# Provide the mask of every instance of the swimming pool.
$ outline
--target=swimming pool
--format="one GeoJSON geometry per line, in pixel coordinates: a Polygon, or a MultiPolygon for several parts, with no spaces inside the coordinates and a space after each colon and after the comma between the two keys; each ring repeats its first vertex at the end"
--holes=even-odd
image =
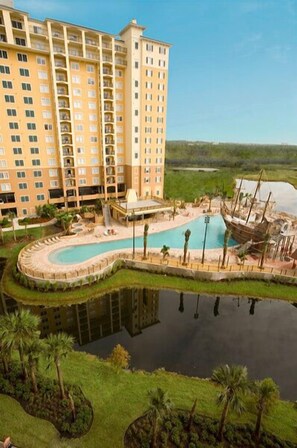
{"type": "MultiPolygon", "coordinates": [[[[132,238],[127,238],[119,240],[71,246],[51,252],[48,257],[51,262],[57,264],[74,264],[83,262],[103,253],[115,250],[128,249],[132,249],[132,238]]],[[[200,217],[179,227],[148,235],[148,251],[153,248],[160,249],[164,244],[168,246],[172,249],[182,249],[184,245],[184,233],[187,229],[191,229],[191,236],[189,242],[189,252],[192,249],[202,249],[204,237],[205,229],[204,217],[200,217]]],[[[215,216],[210,219],[208,227],[206,246],[207,249],[219,248],[223,246],[225,227],[223,220],[220,216],[215,216]]],[[[143,248],[143,236],[135,237],[135,248],[143,248]]],[[[229,240],[229,246],[236,245],[235,241],[229,240]]]]}

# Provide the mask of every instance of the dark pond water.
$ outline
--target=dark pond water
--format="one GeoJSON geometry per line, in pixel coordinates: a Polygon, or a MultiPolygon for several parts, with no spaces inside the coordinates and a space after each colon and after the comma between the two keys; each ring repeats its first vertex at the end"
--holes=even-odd
{"type": "MultiPolygon", "coordinates": [[[[194,376],[209,377],[213,369],[222,363],[246,364],[251,378],[260,379],[268,376],[273,378],[280,387],[282,399],[297,400],[297,310],[296,306],[285,302],[272,300],[259,301],[251,298],[214,297],[144,289],[132,290],[124,289],[117,293],[109,294],[86,304],[55,308],[31,307],[33,312],[40,315],[42,336],[49,333],[63,330],[74,335],[79,344],[76,348],[106,358],[116,344],[121,343],[131,354],[131,367],[152,370],[160,367],[194,376]]],[[[5,298],[2,302],[2,311],[11,311],[17,307],[16,301],[5,298]]]]}

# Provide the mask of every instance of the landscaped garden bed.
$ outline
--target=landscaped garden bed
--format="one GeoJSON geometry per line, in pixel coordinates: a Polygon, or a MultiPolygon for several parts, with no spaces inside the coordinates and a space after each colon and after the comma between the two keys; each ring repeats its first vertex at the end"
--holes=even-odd
{"type": "MultiPolygon", "coordinates": [[[[155,447],[162,448],[199,448],[221,446],[217,439],[219,424],[218,420],[198,414],[194,415],[192,423],[189,429],[190,413],[182,410],[176,410],[162,420],[158,430],[155,447]]],[[[291,442],[285,441],[267,432],[263,431],[258,446],[255,442],[254,432],[254,428],[251,424],[241,425],[237,425],[229,423],[225,426],[223,447],[228,448],[234,447],[247,448],[279,448],[296,448],[297,445],[291,442]]],[[[151,448],[153,435],[153,422],[150,413],[147,413],[130,424],[125,436],[125,448],[151,448]]]]}
{"type": "Polygon", "coordinates": [[[54,218],[50,217],[41,217],[37,216],[35,217],[20,219],[18,221],[19,225],[23,226],[37,224],[41,224],[46,223],[52,220],[54,218]]]}
{"type": "Polygon", "coordinates": [[[64,437],[79,437],[88,432],[92,423],[93,415],[91,404],[84,396],[81,390],[78,386],[71,386],[65,385],[65,399],[60,399],[59,387],[58,383],[53,380],[45,378],[38,378],[39,387],[37,393],[32,393],[32,385],[30,381],[24,382],[21,370],[17,365],[14,365],[6,376],[1,370],[0,375],[0,393],[6,394],[18,400],[26,412],[33,416],[45,419],[51,422],[64,437]],[[73,409],[75,409],[75,419],[73,413],[73,409]]]}

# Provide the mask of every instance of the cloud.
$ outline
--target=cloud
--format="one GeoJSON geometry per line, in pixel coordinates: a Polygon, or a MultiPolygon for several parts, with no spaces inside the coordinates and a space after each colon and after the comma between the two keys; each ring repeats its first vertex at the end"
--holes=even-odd
{"type": "MultiPolygon", "coordinates": [[[[33,15],[37,15],[56,14],[62,12],[66,12],[68,8],[67,5],[68,1],[50,0],[15,0],[15,8],[26,11],[33,15]]],[[[70,7],[70,1],[68,5],[70,7]]]]}

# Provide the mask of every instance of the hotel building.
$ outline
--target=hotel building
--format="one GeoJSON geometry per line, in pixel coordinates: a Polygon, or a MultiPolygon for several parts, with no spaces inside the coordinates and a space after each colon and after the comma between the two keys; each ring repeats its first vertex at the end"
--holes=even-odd
{"type": "Polygon", "coordinates": [[[124,199],[127,189],[133,188],[139,198],[154,197],[162,198],[164,172],[169,44],[145,37],[143,33],[145,28],[133,20],[116,35],[52,19],[41,21],[32,18],[25,12],[14,9],[12,0],[0,0],[0,216],[12,211],[19,216],[34,214],[36,206],[48,203],[63,207],[77,207],[94,203],[98,199],[124,199]]]}

